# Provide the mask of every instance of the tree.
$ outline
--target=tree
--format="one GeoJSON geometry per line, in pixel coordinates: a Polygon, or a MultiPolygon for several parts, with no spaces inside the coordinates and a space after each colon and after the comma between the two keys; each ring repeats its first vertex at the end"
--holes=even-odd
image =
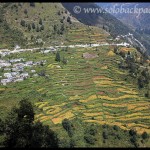
{"type": "Polygon", "coordinates": [[[40,30],[44,30],[44,26],[43,24],[40,28],[40,30]]]}
{"type": "Polygon", "coordinates": [[[60,19],[60,22],[63,23],[63,19],[60,19]]]}
{"type": "Polygon", "coordinates": [[[45,71],[46,70],[41,70],[39,74],[41,76],[46,76],[45,71]]]}
{"type": "Polygon", "coordinates": [[[28,29],[30,32],[31,28],[31,25],[29,23],[28,25],[28,29]]]}
{"type": "Polygon", "coordinates": [[[118,50],[117,47],[114,47],[114,52],[116,55],[118,50]]]}
{"type": "Polygon", "coordinates": [[[24,20],[21,20],[20,24],[24,27],[26,26],[24,25],[26,25],[24,20]]]}
{"type": "Polygon", "coordinates": [[[65,10],[66,15],[67,14],[67,10],[65,10]]]}
{"type": "Polygon", "coordinates": [[[53,27],[54,31],[58,30],[57,29],[57,26],[55,24],[53,27]]]}
{"type": "Polygon", "coordinates": [[[135,130],[131,129],[129,131],[130,136],[138,135],[137,134],[137,132],[135,130]]]}
{"type": "Polygon", "coordinates": [[[58,141],[56,133],[49,129],[49,126],[46,126],[44,125],[40,122],[34,122],[34,116],[33,107],[31,103],[27,100],[21,100],[19,104],[19,108],[16,108],[16,107],[12,109],[5,121],[5,131],[4,129],[5,135],[4,142],[4,146],[9,147],[22,147],[26,148],[35,147],[58,147],[58,141]]]}
{"type": "Polygon", "coordinates": [[[26,15],[28,13],[27,9],[25,9],[24,12],[26,15]]]}
{"type": "Polygon", "coordinates": [[[130,138],[131,144],[132,142],[134,146],[137,147],[140,145],[137,143],[137,137],[138,136],[134,135],[130,138]]]}
{"type": "Polygon", "coordinates": [[[42,19],[40,17],[39,24],[42,25],[42,19]]]}
{"type": "Polygon", "coordinates": [[[63,61],[62,59],[63,64],[67,64],[67,58],[66,60],[63,56],[63,61]]]}
{"type": "Polygon", "coordinates": [[[61,12],[59,10],[57,14],[60,15],[61,15],[61,12]]]}
{"type": "Polygon", "coordinates": [[[114,130],[118,131],[118,126],[114,125],[113,128],[114,130]]]}
{"type": "Polygon", "coordinates": [[[36,24],[32,23],[32,29],[35,29],[35,25],[36,24]]]}
{"type": "Polygon", "coordinates": [[[31,147],[57,147],[58,145],[58,140],[56,134],[51,130],[50,130],[48,126],[44,126],[41,122],[36,122],[33,126],[32,136],[31,141],[31,147]]]}
{"type": "Polygon", "coordinates": [[[71,19],[68,15],[67,22],[71,24],[72,22],[71,23],[71,19]]]}
{"type": "Polygon", "coordinates": [[[56,61],[60,62],[60,55],[58,51],[57,51],[56,55],[55,60],[56,61]]]}
{"type": "Polygon", "coordinates": [[[108,135],[107,131],[103,131],[103,137],[104,139],[108,139],[108,135]]]}
{"type": "Polygon", "coordinates": [[[64,28],[65,30],[64,25],[63,23],[61,26],[61,29],[59,29],[63,32],[64,32],[64,28]]]}
{"type": "Polygon", "coordinates": [[[93,124],[89,126],[88,126],[86,130],[86,134],[89,134],[95,136],[98,131],[97,130],[97,126],[93,124]]]}
{"type": "Polygon", "coordinates": [[[139,88],[143,88],[144,86],[144,77],[143,76],[139,76],[138,80],[138,84],[139,88]]]}
{"type": "Polygon", "coordinates": [[[37,32],[39,32],[40,31],[39,26],[37,26],[36,31],[37,32]]]}
{"type": "Polygon", "coordinates": [[[0,117],[0,134],[3,134],[4,130],[4,122],[0,117]]]}
{"type": "Polygon", "coordinates": [[[149,134],[148,136],[147,132],[143,132],[142,137],[144,140],[149,138],[149,134]]]}
{"type": "Polygon", "coordinates": [[[35,3],[31,2],[33,3],[30,3],[31,8],[32,7],[35,7],[35,3]]]}
{"type": "Polygon", "coordinates": [[[85,141],[90,144],[94,145],[96,141],[96,138],[93,136],[89,134],[88,134],[84,136],[85,141]]]}
{"type": "Polygon", "coordinates": [[[73,125],[72,124],[68,119],[64,119],[62,122],[62,124],[63,128],[67,131],[69,136],[72,137],[73,135],[73,125]]]}
{"type": "Polygon", "coordinates": [[[34,119],[34,113],[32,104],[28,101],[26,100],[28,99],[23,99],[23,100],[19,102],[20,108],[18,109],[16,109],[18,116],[19,121],[23,119],[24,118],[28,119],[31,123],[34,119]]]}

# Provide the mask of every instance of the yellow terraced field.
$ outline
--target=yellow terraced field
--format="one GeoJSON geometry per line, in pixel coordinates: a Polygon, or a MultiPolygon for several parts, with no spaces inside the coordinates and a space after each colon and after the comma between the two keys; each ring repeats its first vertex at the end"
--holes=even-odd
{"type": "Polygon", "coordinates": [[[68,119],[74,116],[74,115],[71,110],[63,114],[56,118],[53,118],[52,120],[54,124],[56,124],[61,123],[63,119],[67,118],[68,119]]]}
{"type": "Polygon", "coordinates": [[[130,110],[134,109],[135,110],[136,109],[145,107],[146,108],[150,108],[150,104],[147,102],[148,103],[144,102],[146,103],[142,103],[130,104],[128,106],[128,110],[130,110]],[[137,107],[139,108],[136,108],[137,107]]]}
{"type": "Polygon", "coordinates": [[[74,100],[83,98],[80,96],[77,95],[69,97],[69,100],[74,100]]]}
{"type": "Polygon", "coordinates": [[[123,47],[119,50],[125,52],[131,51],[129,52],[131,52],[135,51],[135,48],[131,48],[123,47]]]}
{"type": "Polygon", "coordinates": [[[114,82],[107,80],[97,80],[99,81],[94,81],[95,84],[104,85],[102,84],[107,85],[112,84],[114,82]]]}
{"type": "Polygon", "coordinates": [[[82,113],[86,116],[92,116],[90,117],[94,116],[98,116],[104,114],[102,112],[98,112],[96,113],[82,113]]]}
{"type": "Polygon", "coordinates": [[[52,119],[51,118],[50,116],[44,116],[40,118],[39,121],[42,122],[52,119]]]}
{"type": "Polygon", "coordinates": [[[117,122],[112,122],[114,123],[110,122],[104,121],[90,120],[85,120],[85,122],[98,123],[104,125],[104,124],[113,125],[111,126],[115,125],[119,126],[121,129],[125,130],[129,130],[129,129],[122,125],[124,124],[117,122]]]}
{"type": "Polygon", "coordinates": [[[136,94],[134,95],[138,94],[135,90],[133,91],[134,90],[129,90],[122,88],[117,88],[118,93],[119,92],[122,92],[130,94],[136,94]]]}
{"type": "Polygon", "coordinates": [[[78,100],[81,102],[86,102],[97,99],[97,96],[96,95],[92,95],[87,98],[88,99],[82,100],[78,100]]]}
{"type": "Polygon", "coordinates": [[[56,108],[51,110],[46,111],[47,116],[48,115],[52,115],[57,113],[61,111],[62,109],[59,107],[56,108]]]}
{"type": "Polygon", "coordinates": [[[109,100],[119,100],[127,98],[137,98],[139,96],[133,95],[124,95],[119,97],[113,98],[108,96],[104,96],[98,95],[98,98],[109,100]]]}
{"type": "Polygon", "coordinates": [[[109,66],[104,66],[100,68],[103,69],[104,69],[104,70],[109,68],[107,67],[109,66]]]}
{"type": "Polygon", "coordinates": [[[118,104],[113,104],[103,103],[103,107],[104,106],[108,107],[106,106],[111,107],[117,107],[122,108],[126,107],[126,104],[120,104],[122,105],[118,104]]]}
{"type": "Polygon", "coordinates": [[[106,54],[111,57],[111,56],[115,56],[116,54],[112,51],[110,51],[106,54]]]}

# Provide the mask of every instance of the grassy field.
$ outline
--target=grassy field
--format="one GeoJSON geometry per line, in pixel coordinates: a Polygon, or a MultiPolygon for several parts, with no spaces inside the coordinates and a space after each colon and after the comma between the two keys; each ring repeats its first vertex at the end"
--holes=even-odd
{"type": "MultiPolygon", "coordinates": [[[[34,61],[45,60],[48,62],[43,66],[37,66],[33,67],[37,73],[44,69],[46,73],[46,77],[38,76],[40,77],[31,77],[20,83],[12,83],[5,86],[0,85],[0,109],[1,117],[5,117],[7,112],[23,98],[28,98],[35,106],[36,115],[35,117],[35,121],[39,120],[45,124],[50,125],[53,129],[57,128],[61,129],[60,125],[63,119],[68,118],[66,119],[72,120],[79,117],[84,123],[97,123],[101,125],[107,124],[111,126],[117,125],[122,129],[127,131],[130,129],[135,129],[140,135],[145,131],[150,134],[150,111],[149,113],[150,106],[149,101],[142,93],[132,81],[122,79],[128,78],[128,72],[125,70],[119,70],[116,62],[120,60],[121,58],[112,52],[112,47],[108,46],[102,46],[104,47],[92,48],[68,48],[65,52],[64,49],[59,49],[61,58],[65,57],[68,61],[66,65],[61,62],[55,62],[55,53],[43,54],[38,52],[24,53],[17,54],[16,58],[23,58],[34,61]],[[92,59],[86,59],[81,56],[86,52],[97,54],[99,57],[92,59]]],[[[85,28],[81,28],[79,34],[76,34],[79,32],[70,31],[68,38],[70,42],[76,43],[75,40],[80,40],[80,38],[76,38],[75,34],[83,39],[85,43],[89,42],[87,37],[82,34],[84,31],[86,36],[89,32],[85,28]]],[[[105,40],[106,34],[102,32],[96,36],[100,36],[105,40]]],[[[92,40],[94,40],[96,33],[91,34],[92,40]]],[[[30,67],[25,69],[31,69],[30,67]]]]}

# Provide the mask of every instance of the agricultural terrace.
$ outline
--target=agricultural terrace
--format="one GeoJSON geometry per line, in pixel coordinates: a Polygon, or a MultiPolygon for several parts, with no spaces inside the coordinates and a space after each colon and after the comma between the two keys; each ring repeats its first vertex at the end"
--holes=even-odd
{"type": "MultiPolygon", "coordinates": [[[[56,62],[55,59],[56,53],[41,54],[40,52],[33,52],[29,53],[27,52],[18,54],[16,57],[21,58],[26,58],[26,60],[31,60],[36,61],[41,60],[45,60],[48,62],[43,66],[36,66],[33,68],[36,72],[45,71],[46,76],[33,77],[27,78],[24,82],[8,84],[7,86],[0,86],[0,108],[1,116],[5,116],[6,112],[19,101],[23,98],[27,98],[35,104],[36,115],[35,119],[40,121],[53,127],[55,124],[60,124],[65,117],[71,120],[77,117],[82,119],[85,122],[92,122],[102,124],[116,125],[123,129],[128,130],[132,128],[137,130],[138,133],[142,133],[145,131],[150,134],[150,105],[147,98],[145,98],[143,94],[141,94],[137,87],[132,84],[131,82],[122,80],[129,76],[127,71],[119,70],[117,63],[121,58],[112,52],[112,47],[108,46],[101,46],[103,47],[91,48],[74,48],[60,49],[60,54],[61,60],[64,56],[68,61],[66,65],[61,62],[56,62]],[[82,57],[83,53],[88,52],[99,56],[92,59],[88,58],[88,59],[82,57]]],[[[67,38],[70,39],[70,42],[74,42],[74,40],[78,40],[88,42],[88,37],[87,32],[81,34],[77,34],[78,38],[74,35],[79,32],[72,31],[67,38]]],[[[102,40],[105,35],[100,35],[93,33],[91,37],[101,40],[98,36],[102,36],[102,40]]]]}

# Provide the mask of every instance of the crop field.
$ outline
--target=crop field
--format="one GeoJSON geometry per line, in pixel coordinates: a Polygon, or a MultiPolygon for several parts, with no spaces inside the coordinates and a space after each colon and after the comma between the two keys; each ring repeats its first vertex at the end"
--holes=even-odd
{"type": "MultiPolygon", "coordinates": [[[[124,70],[119,70],[116,63],[121,58],[114,54],[110,46],[101,46],[103,47],[91,48],[68,48],[67,51],[60,49],[61,60],[64,56],[68,61],[66,65],[61,62],[56,62],[54,53],[43,54],[39,52],[23,53],[18,54],[16,57],[35,61],[42,60],[46,60],[46,64],[43,66],[35,66],[34,69],[38,72],[45,69],[46,77],[39,76],[35,77],[32,76],[24,81],[19,83],[12,83],[5,86],[0,85],[0,108],[1,116],[5,116],[6,112],[11,109],[11,107],[16,105],[23,98],[28,98],[35,106],[36,115],[35,117],[35,121],[39,120],[44,123],[53,126],[61,123],[63,119],[67,118],[71,120],[77,117],[82,119],[85,122],[94,122],[100,124],[116,125],[123,129],[128,130],[132,128],[136,129],[138,133],[146,132],[150,134],[150,110],[149,112],[150,106],[147,98],[140,92],[138,88],[128,81],[122,80],[127,76],[128,72],[124,70]],[[81,56],[85,52],[98,54],[99,57],[91,59],[86,59],[81,56]]],[[[90,38],[86,35],[89,34],[88,29],[83,28],[79,33],[72,30],[67,37],[71,42],[76,43],[79,39],[83,43],[81,39],[86,43],[88,43],[90,38]],[[75,34],[80,37],[77,38],[75,34]]],[[[101,33],[94,32],[91,37],[92,40],[99,39],[97,40],[105,39],[106,35],[107,34],[101,33]]]]}

